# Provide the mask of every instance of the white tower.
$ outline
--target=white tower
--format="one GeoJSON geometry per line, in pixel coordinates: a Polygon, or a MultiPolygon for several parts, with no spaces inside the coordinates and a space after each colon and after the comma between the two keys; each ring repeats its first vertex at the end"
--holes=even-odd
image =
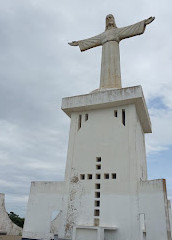
{"type": "Polygon", "coordinates": [[[135,87],[98,91],[90,94],[63,99],[62,108],[71,118],[71,123],[66,173],[66,180],[69,186],[69,193],[67,207],[67,212],[65,216],[65,237],[69,239],[73,232],[73,239],[80,240],[93,239],[115,239],[124,240],[129,239],[133,240],[144,239],[170,239],[170,229],[166,193],[165,184],[164,180],[147,181],[147,174],[144,133],[151,133],[151,125],[141,86],[135,87]],[[160,231],[162,234],[160,238],[160,231]]]}
{"type": "MultiPolygon", "coordinates": [[[[126,88],[115,88],[120,85],[120,73],[118,70],[118,76],[111,75],[109,79],[106,74],[103,77],[103,85],[96,91],[89,94],[66,98],[62,100],[62,109],[71,119],[69,142],[65,178],[65,182],[36,182],[32,183],[27,212],[23,235],[23,239],[50,239],[52,234],[57,235],[59,239],[88,240],[171,240],[170,222],[169,215],[170,206],[167,197],[165,179],[153,180],[147,180],[147,171],[144,134],[151,133],[151,124],[144,98],[141,86],[130,87],[126,88]],[[58,210],[61,212],[51,224],[51,215],[54,210],[58,210]],[[106,87],[112,85],[110,89],[106,87]]],[[[134,25],[124,28],[128,35],[139,34],[151,20],[149,19],[134,25]]],[[[108,44],[104,48],[104,54],[102,68],[106,68],[106,72],[108,67],[104,61],[108,58],[109,51],[105,50],[112,47],[111,40],[102,44],[108,44]]],[[[82,48],[96,42],[89,39],[71,43],[71,45],[78,45],[82,48]]],[[[115,51],[111,57],[116,59],[115,51]]],[[[113,67],[110,63],[110,73],[113,67]]]]}

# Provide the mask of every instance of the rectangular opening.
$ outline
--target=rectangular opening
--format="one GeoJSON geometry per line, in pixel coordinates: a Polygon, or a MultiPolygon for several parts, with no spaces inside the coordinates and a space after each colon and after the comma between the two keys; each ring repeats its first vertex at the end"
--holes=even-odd
{"type": "Polygon", "coordinates": [[[119,239],[118,236],[117,231],[113,229],[109,229],[111,228],[107,229],[104,229],[104,238],[103,239],[105,240],[114,239],[112,240],[119,239]]]}
{"type": "Polygon", "coordinates": [[[122,109],[122,122],[125,127],[125,111],[126,110],[122,109]]]}
{"type": "Polygon", "coordinates": [[[101,162],[101,157],[97,157],[96,160],[97,162],[101,162]]]}
{"type": "Polygon", "coordinates": [[[81,128],[82,116],[83,115],[79,115],[78,120],[78,130],[81,128]]]}
{"type": "Polygon", "coordinates": [[[87,179],[90,179],[88,180],[92,179],[92,174],[87,174],[87,179]]]}
{"type": "Polygon", "coordinates": [[[96,179],[101,179],[101,174],[96,174],[96,179]]]}
{"type": "Polygon", "coordinates": [[[100,189],[100,184],[98,183],[95,184],[95,189],[100,189]]]}
{"type": "Polygon", "coordinates": [[[89,120],[88,119],[88,114],[85,114],[85,121],[89,120]]]}
{"type": "Polygon", "coordinates": [[[100,216],[100,210],[99,209],[95,209],[94,212],[94,216],[100,216]]]}
{"type": "Polygon", "coordinates": [[[116,173],[112,173],[111,175],[112,179],[116,179],[116,173]]]}
{"type": "MultiPolygon", "coordinates": [[[[75,240],[93,240],[97,239],[98,231],[97,229],[89,227],[83,226],[83,228],[79,226],[80,227],[76,227],[74,230],[75,238],[75,240]]],[[[61,239],[61,240],[63,239],[59,238],[57,239],[61,239]]]]}
{"type": "Polygon", "coordinates": [[[117,110],[114,110],[114,117],[117,117],[117,110]]]}
{"type": "Polygon", "coordinates": [[[95,207],[100,207],[100,201],[99,200],[95,200],[95,207]]]}
{"type": "Polygon", "coordinates": [[[83,180],[85,179],[85,174],[80,174],[80,179],[83,180]]]}
{"type": "Polygon", "coordinates": [[[94,224],[95,226],[99,226],[99,219],[95,218],[94,220],[94,224]]]}
{"type": "Polygon", "coordinates": [[[104,179],[109,179],[109,174],[107,173],[104,174],[104,179]]]}
{"type": "Polygon", "coordinates": [[[99,164],[100,165],[96,165],[96,169],[99,170],[101,169],[101,165],[99,164]]]}
{"type": "Polygon", "coordinates": [[[146,229],[145,218],[145,214],[143,213],[138,214],[140,215],[140,228],[142,235],[143,233],[143,239],[147,239],[145,238],[144,237],[146,237],[146,229]]]}
{"type": "Polygon", "coordinates": [[[100,192],[95,192],[95,198],[100,198],[100,192]]]}

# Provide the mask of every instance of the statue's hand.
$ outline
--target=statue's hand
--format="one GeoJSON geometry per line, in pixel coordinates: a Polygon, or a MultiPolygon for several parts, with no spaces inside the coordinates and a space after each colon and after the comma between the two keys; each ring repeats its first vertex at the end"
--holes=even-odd
{"type": "Polygon", "coordinates": [[[154,22],[155,17],[151,17],[145,20],[145,25],[150,24],[153,20],[154,22]]]}
{"type": "Polygon", "coordinates": [[[79,45],[78,41],[73,41],[67,44],[71,45],[69,46],[78,46],[79,45]]]}

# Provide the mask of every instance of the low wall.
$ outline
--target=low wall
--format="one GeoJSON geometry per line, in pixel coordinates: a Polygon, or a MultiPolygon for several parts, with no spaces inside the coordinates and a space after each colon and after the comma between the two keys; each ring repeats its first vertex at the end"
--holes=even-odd
{"type": "MultiPolygon", "coordinates": [[[[2,193],[0,193],[0,232],[3,232],[7,234],[8,235],[20,235],[21,237],[22,233],[22,228],[18,227],[17,225],[13,223],[9,217],[7,211],[6,213],[5,204],[5,195],[2,193]]],[[[7,237],[4,235],[2,236],[0,236],[1,237],[7,237]]]]}

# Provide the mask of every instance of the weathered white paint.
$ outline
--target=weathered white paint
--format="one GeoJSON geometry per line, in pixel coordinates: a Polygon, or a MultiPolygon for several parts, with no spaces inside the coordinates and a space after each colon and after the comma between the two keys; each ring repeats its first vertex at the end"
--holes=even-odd
{"type": "Polygon", "coordinates": [[[152,132],[150,119],[146,105],[141,86],[133,86],[135,87],[130,87],[119,89],[113,89],[99,90],[95,92],[88,94],[71,97],[63,98],[62,101],[62,108],[65,113],[69,116],[71,117],[71,113],[76,112],[81,112],[100,109],[115,107],[132,104],[135,104],[138,116],[142,126],[144,133],[150,133],[152,132]]]}
{"type": "Polygon", "coordinates": [[[68,98],[63,99],[62,108],[71,118],[71,123],[65,177],[64,183],[49,183],[48,187],[43,183],[36,183],[32,185],[23,237],[32,238],[46,239],[50,238],[50,217],[53,210],[61,210],[60,215],[53,223],[53,231],[59,235],[59,238],[71,239],[73,234],[73,240],[91,238],[96,234],[96,240],[110,240],[114,238],[120,240],[139,240],[144,239],[146,233],[146,239],[153,240],[170,240],[169,215],[165,185],[164,180],[147,181],[147,174],[144,132],[145,133],[151,132],[151,125],[141,86],[128,88],[99,91],[85,95],[68,98]],[[144,213],[145,229],[141,228],[144,213]],[[95,206],[95,200],[100,201],[100,206],[95,206]],[[109,174],[109,179],[105,179],[103,174],[109,174]],[[100,184],[100,190],[95,188],[95,184],[100,184]],[[96,179],[97,174],[101,174],[101,179],[96,179]],[[93,216],[96,215],[95,210],[99,210],[99,216],[93,216]],[[123,112],[125,109],[125,123],[124,125],[123,112]],[[112,179],[112,174],[116,174],[116,179],[112,179]],[[100,197],[95,195],[97,191],[100,192],[100,197]],[[96,168],[97,164],[101,165],[101,169],[96,168]],[[101,156],[101,162],[96,161],[101,156]],[[113,114],[117,110],[117,117],[113,114]],[[80,179],[84,175],[86,179],[80,179]],[[87,179],[91,175],[93,179],[87,179]]]}
{"type": "Polygon", "coordinates": [[[6,213],[5,204],[5,195],[2,193],[0,193],[0,233],[6,233],[8,235],[22,235],[22,228],[18,227],[17,225],[13,223],[9,217],[7,211],[6,213]]]}

